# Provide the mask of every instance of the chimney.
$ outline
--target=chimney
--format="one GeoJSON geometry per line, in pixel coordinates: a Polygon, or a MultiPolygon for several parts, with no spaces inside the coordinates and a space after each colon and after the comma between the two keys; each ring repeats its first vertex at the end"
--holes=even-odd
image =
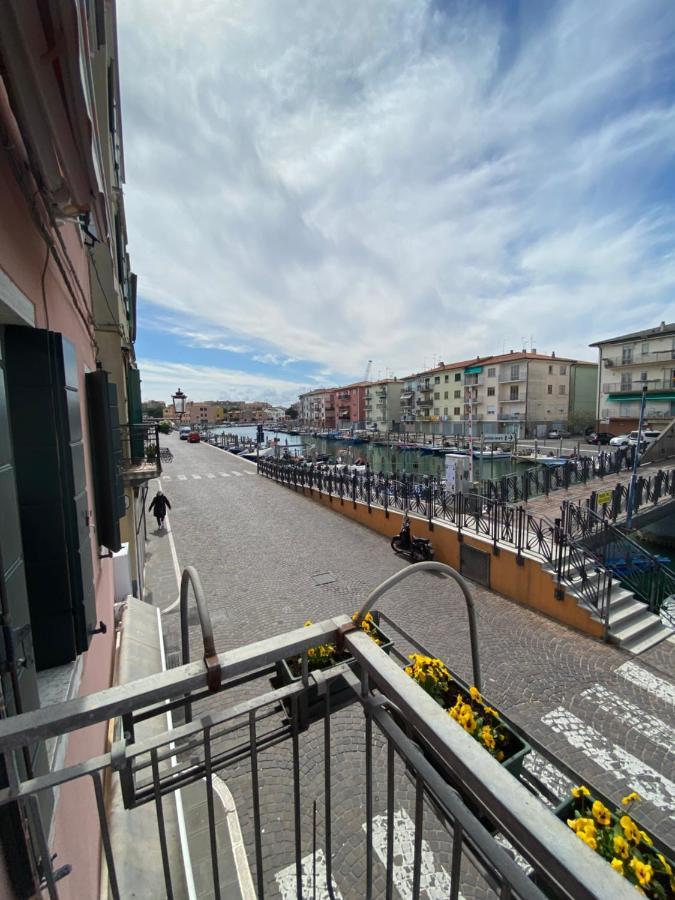
{"type": "Polygon", "coordinates": [[[556,355],[554,350],[551,354],[552,358],[555,358],[556,355]]]}
{"type": "Polygon", "coordinates": [[[509,354],[513,354],[514,353],[513,349],[510,349],[509,354]]]}
{"type": "Polygon", "coordinates": [[[662,321],[660,325],[660,331],[665,331],[666,325],[665,321],[662,321]]]}
{"type": "Polygon", "coordinates": [[[537,353],[537,349],[536,348],[532,348],[532,353],[535,354],[537,353]]]}

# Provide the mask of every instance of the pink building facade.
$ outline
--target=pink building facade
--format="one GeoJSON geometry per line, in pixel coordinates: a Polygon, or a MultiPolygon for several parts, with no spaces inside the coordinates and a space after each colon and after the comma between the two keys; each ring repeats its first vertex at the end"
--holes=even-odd
{"type": "MultiPolygon", "coordinates": [[[[113,436],[136,420],[130,410],[140,403],[140,383],[134,360],[135,278],[129,269],[121,188],[123,171],[113,3],[101,4],[96,16],[92,4],[8,0],[0,6],[0,129],[5,152],[0,155],[0,528],[0,613],[13,627],[0,636],[0,699],[9,716],[109,687],[113,678],[115,584],[111,552],[119,551],[127,534],[135,587],[143,570],[137,517],[143,502],[138,483],[129,482],[112,455],[113,436]],[[22,658],[21,669],[12,671],[12,658],[22,658]]],[[[70,873],[59,882],[60,897],[93,897],[99,895],[100,831],[90,786],[77,780],[49,797],[43,792],[39,818],[56,866],[71,865],[70,873]]],[[[0,897],[32,896],[47,865],[18,805],[0,806],[0,897]]],[[[99,724],[63,738],[52,747],[37,746],[21,777],[46,774],[57,754],[69,765],[107,750],[108,728],[99,724]]]]}

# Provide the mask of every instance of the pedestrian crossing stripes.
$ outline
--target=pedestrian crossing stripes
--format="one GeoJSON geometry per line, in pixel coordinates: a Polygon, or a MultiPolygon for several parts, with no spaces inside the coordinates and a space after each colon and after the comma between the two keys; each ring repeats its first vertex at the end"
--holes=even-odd
{"type": "Polygon", "coordinates": [[[162,477],[163,481],[169,482],[172,480],[172,476],[164,474],[162,474],[162,477]]]}
{"type": "Polygon", "coordinates": [[[189,478],[196,480],[201,480],[202,478],[213,479],[217,477],[217,475],[224,478],[228,478],[232,476],[239,477],[246,475],[255,477],[256,473],[249,471],[232,471],[230,472],[221,472],[216,474],[212,473],[206,473],[202,474],[192,473],[188,475],[182,474],[175,476],[163,474],[162,477],[163,481],[170,482],[173,480],[185,481],[189,478]]]}
{"type": "Polygon", "coordinates": [[[632,789],[637,791],[641,797],[649,801],[660,809],[671,810],[675,808],[675,783],[621,747],[615,744],[594,728],[586,724],[580,719],[561,706],[542,716],[542,722],[558,734],[564,736],[568,743],[580,751],[593,762],[632,789]]]}
{"type": "Polygon", "coordinates": [[[230,474],[229,473],[221,472],[222,473],[218,473],[224,478],[229,478],[230,476],[230,474]]]}
{"type": "Polygon", "coordinates": [[[323,849],[317,849],[315,856],[310,854],[301,859],[302,871],[302,893],[298,894],[296,888],[296,868],[294,863],[276,873],[275,877],[282,900],[297,900],[298,896],[320,900],[344,900],[334,880],[332,880],[332,891],[328,891],[327,884],[326,859],[323,849]]]}
{"type": "MultiPolygon", "coordinates": [[[[415,826],[411,818],[405,810],[399,809],[393,815],[393,883],[402,900],[413,900],[414,843],[415,826]]],[[[450,875],[441,865],[436,869],[433,851],[427,841],[423,839],[421,846],[420,895],[430,900],[444,900],[450,895],[451,885],[450,875]]],[[[386,869],[387,861],[387,815],[378,815],[373,818],[373,848],[386,869]]],[[[361,829],[366,830],[365,822],[361,829]]]]}
{"type": "Polygon", "coordinates": [[[659,677],[632,661],[628,661],[616,669],[617,674],[641,688],[645,689],[660,699],[672,705],[675,705],[675,686],[669,682],[659,677]]]}
{"type": "Polygon", "coordinates": [[[238,477],[241,477],[242,473],[237,471],[232,471],[231,474],[238,477]]]}
{"type": "Polygon", "coordinates": [[[200,480],[201,479],[201,475],[193,473],[192,473],[191,477],[196,480],[200,480]]]}
{"type": "Polygon", "coordinates": [[[213,473],[209,473],[204,477],[211,479],[215,478],[215,476],[213,473]]]}
{"type": "Polygon", "coordinates": [[[186,481],[187,480],[187,476],[185,475],[178,475],[178,480],[182,481],[186,481]]]}
{"type": "Polygon", "coordinates": [[[658,718],[644,711],[639,707],[599,684],[595,684],[583,692],[581,697],[595,702],[602,710],[619,718],[623,723],[641,734],[649,740],[667,750],[675,749],[675,732],[658,718]]]}
{"type": "MultiPolygon", "coordinates": [[[[573,784],[564,774],[536,751],[532,751],[523,761],[523,766],[545,786],[550,790],[555,797],[561,799],[568,795],[573,784]]],[[[543,796],[545,804],[551,806],[555,805],[543,796]]]]}

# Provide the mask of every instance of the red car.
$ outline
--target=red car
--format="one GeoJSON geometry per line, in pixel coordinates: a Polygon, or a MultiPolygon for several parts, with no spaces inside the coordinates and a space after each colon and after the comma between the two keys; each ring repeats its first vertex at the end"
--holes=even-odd
{"type": "Polygon", "coordinates": [[[191,431],[187,439],[189,443],[199,443],[201,439],[200,437],[200,433],[196,431],[191,431]]]}

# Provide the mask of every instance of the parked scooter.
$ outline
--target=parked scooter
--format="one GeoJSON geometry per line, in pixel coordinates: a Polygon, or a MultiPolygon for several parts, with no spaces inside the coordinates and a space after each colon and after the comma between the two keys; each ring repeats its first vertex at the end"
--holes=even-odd
{"type": "Polygon", "coordinates": [[[398,555],[403,556],[413,562],[418,562],[433,559],[434,555],[433,547],[430,540],[426,539],[416,538],[411,535],[409,518],[406,512],[400,533],[391,538],[391,547],[398,555]]]}

